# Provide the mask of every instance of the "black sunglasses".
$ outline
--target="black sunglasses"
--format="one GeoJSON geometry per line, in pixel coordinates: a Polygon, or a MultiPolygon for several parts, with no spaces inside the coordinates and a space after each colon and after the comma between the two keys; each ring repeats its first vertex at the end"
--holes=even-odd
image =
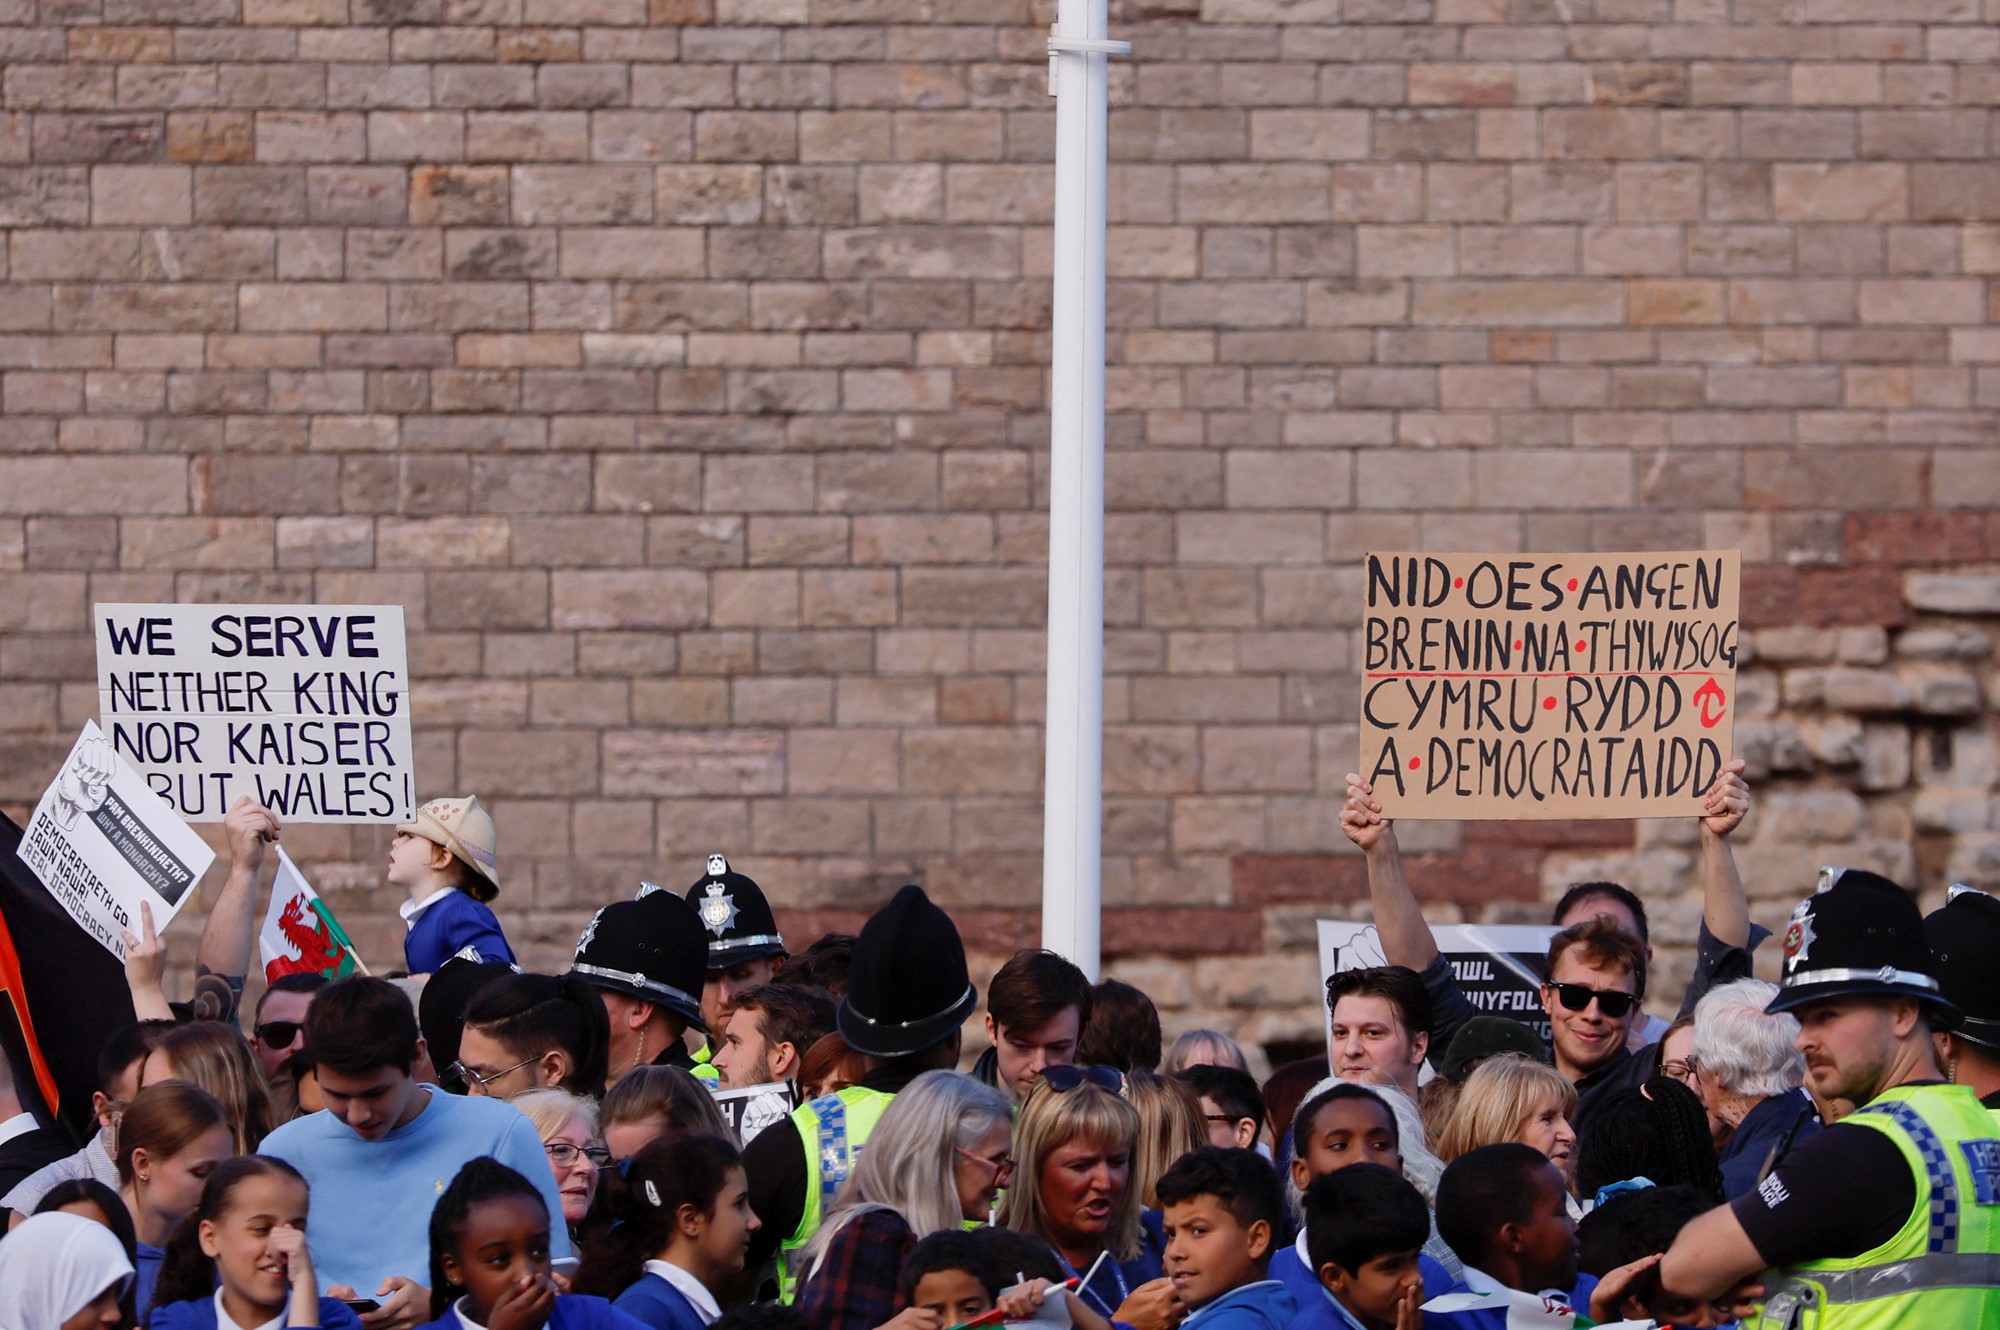
{"type": "Polygon", "coordinates": [[[1632,1009],[1638,1000],[1633,994],[1612,990],[1597,990],[1583,984],[1571,983],[1552,983],[1547,985],[1554,990],[1561,1005],[1569,1011],[1578,1012],[1584,1011],[1594,998],[1598,1003],[1601,1011],[1608,1018],[1615,1020],[1624,1018],[1632,1009]]]}
{"type": "Polygon", "coordinates": [[[1078,1066],[1067,1064],[1044,1067],[1040,1077],[1057,1092],[1066,1092],[1074,1090],[1087,1081],[1112,1094],[1121,1094],[1124,1087],[1124,1076],[1116,1068],[1105,1065],[1078,1066]]]}
{"type": "Polygon", "coordinates": [[[273,1051],[283,1050],[290,1047],[297,1038],[302,1027],[301,1022],[283,1021],[272,1021],[259,1024],[255,1031],[257,1038],[273,1051]]]}

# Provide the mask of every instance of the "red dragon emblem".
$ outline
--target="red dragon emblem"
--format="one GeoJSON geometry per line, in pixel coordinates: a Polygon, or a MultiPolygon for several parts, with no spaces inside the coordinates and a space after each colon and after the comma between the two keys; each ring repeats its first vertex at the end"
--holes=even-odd
{"type": "Polygon", "coordinates": [[[309,910],[303,896],[294,896],[286,905],[278,920],[279,929],[287,940],[300,954],[297,959],[277,958],[267,966],[267,982],[287,974],[300,973],[327,973],[336,969],[342,958],[343,948],[327,934],[324,922],[316,912],[309,910]]]}

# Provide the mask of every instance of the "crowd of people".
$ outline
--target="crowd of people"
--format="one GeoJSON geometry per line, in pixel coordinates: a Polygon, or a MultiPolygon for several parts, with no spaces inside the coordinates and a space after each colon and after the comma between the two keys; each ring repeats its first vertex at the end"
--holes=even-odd
{"type": "Polygon", "coordinates": [[[1539,992],[1546,1029],[1477,1010],[1433,938],[1373,790],[1351,776],[1341,824],[1365,857],[1382,962],[1330,976],[1328,1054],[1253,1076],[1244,1050],[1213,1030],[1164,1037],[1148,995],[1045,950],[1021,950],[978,992],[955,923],[916,886],[903,887],[854,934],[785,940],[760,886],[716,854],[684,893],[652,885],[595,913],[563,975],[522,972],[491,906],[500,886],[495,825],[476,799],[436,799],[394,837],[386,878],[406,893],[406,975],[284,975],[240,1012],[262,856],[283,830],[272,812],[244,801],[228,813],[229,876],[204,925],[191,1001],[169,1002],[157,938],[126,938],[135,1022],[99,1049],[94,1134],[78,1148],[34,1116],[0,1060],[0,1330],[410,1330],[942,1330],[1015,1320],[1107,1330],[1504,1330],[1516,1300],[1605,1322],[1805,1327],[2000,1326],[2000,901],[1963,891],[1926,919],[1907,890],[1867,870],[1825,870],[1787,923],[1780,984],[1750,976],[1758,944],[1729,842],[1751,804],[1740,762],[1724,768],[1699,817],[1704,906],[1693,975],[1677,1003],[1658,1001],[1645,902],[1615,882],[1579,883],[1557,904],[1539,992]],[[987,1047],[967,1066],[962,1036],[976,1016],[987,1047]]]}

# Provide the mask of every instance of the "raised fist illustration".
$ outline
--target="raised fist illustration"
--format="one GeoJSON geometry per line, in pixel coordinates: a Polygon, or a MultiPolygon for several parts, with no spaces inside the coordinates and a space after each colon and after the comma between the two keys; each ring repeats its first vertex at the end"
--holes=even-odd
{"type": "Polygon", "coordinates": [[[64,830],[72,829],[80,812],[93,812],[104,804],[118,767],[118,760],[109,742],[101,737],[94,737],[81,744],[66,763],[58,778],[55,794],[54,817],[64,830]]]}

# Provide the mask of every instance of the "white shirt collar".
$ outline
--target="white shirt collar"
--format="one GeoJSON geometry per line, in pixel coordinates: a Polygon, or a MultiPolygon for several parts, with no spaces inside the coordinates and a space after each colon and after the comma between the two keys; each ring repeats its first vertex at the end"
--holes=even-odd
{"type": "Polygon", "coordinates": [[[1294,1245],[1294,1249],[1297,1256],[1308,1275],[1317,1281],[1317,1273],[1314,1267],[1307,1248],[1307,1234],[1303,1227],[1297,1236],[1294,1245]]]}
{"type": "Polygon", "coordinates": [[[289,1296],[285,1308],[268,1321],[254,1327],[243,1327],[236,1323],[224,1307],[222,1289],[218,1288],[214,1296],[217,1330],[282,1330],[289,1306],[289,1296]]]}
{"type": "Polygon", "coordinates": [[[466,1310],[466,1298],[462,1297],[452,1303],[452,1313],[465,1330],[485,1330],[484,1326],[470,1316],[466,1310]]]}
{"type": "Polygon", "coordinates": [[[406,900],[398,908],[400,914],[406,922],[406,928],[413,928],[416,920],[421,913],[458,888],[452,886],[447,886],[434,891],[420,900],[406,900]]]}
{"type": "MultiPolygon", "coordinates": [[[[1463,1281],[1469,1291],[1480,1294],[1503,1293],[1510,1290],[1491,1276],[1466,1263],[1462,1268],[1463,1281]]],[[[1534,1292],[1536,1297],[1553,1297],[1567,1304],[1570,1297],[1570,1289],[1545,1289],[1534,1292]]]]}
{"type": "Polygon", "coordinates": [[[25,1111],[0,1122],[0,1145],[34,1130],[39,1126],[33,1114],[25,1111]]]}
{"type": "Polygon", "coordinates": [[[705,1324],[712,1323],[721,1316],[721,1310],[713,1294],[690,1272],[669,1262],[655,1259],[644,1262],[645,1270],[664,1279],[686,1297],[705,1324]]]}

